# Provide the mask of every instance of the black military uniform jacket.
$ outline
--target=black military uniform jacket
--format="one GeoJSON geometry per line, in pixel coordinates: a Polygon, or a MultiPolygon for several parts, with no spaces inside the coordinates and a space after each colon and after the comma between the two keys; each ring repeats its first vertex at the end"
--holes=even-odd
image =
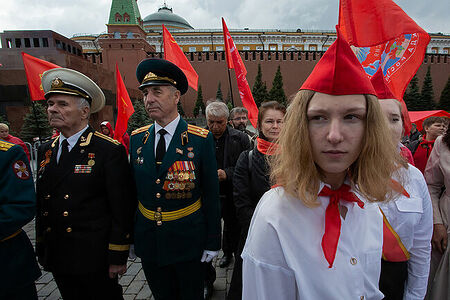
{"type": "Polygon", "coordinates": [[[134,185],[124,146],[118,142],[89,128],[81,136],[68,155],[68,163],[59,167],[56,160],[59,144],[59,137],[42,145],[38,152],[37,204],[36,235],[38,259],[45,269],[62,273],[75,274],[106,270],[109,264],[119,265],[126,264],[133,225],[133,218],[137,203],[134,185]]]}

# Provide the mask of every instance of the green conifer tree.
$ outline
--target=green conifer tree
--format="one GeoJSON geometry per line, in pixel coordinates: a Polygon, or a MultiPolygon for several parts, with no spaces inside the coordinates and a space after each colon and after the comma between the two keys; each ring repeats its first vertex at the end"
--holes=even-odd
{"type": "Polygon", "coordinates": [[[6,117],[7,116],[4,116],[0,114],[0,123],[3,123],[9,126],[9,123],[6,117]]]}
{"type": "Polygon", "coordinates": [[[252,92],[256,105],[259,107],[263,101],[267,100],[268,96],[267,88],[266,83],[262,81],[262,75],[261,66],[262,65],[258,64],[258,69],[257,73],[253,87],[252,92]]]}
{"type": "Polygon", "coordinates": [[[223,101],[223,95],[221,89],[221,83],[219,80],[218,87],[216,94],[216,99],[218,99],[222,101],[223,101]]]}
{"type": "Polygon", "coordinates": [[[196,117],[199,115],[201,108],[202,114],[205,114],[205,105],[203,101],[203,98],[201,85],[199,85],[197,93],[197,98],[193,112],[195,118],[196,117]]]}
{"type": "Polygon", "coordinates": [[[152,121],[151,119],[148,115],[146,111],[142,100],[138,99],[133,102],[134,112],[130,118],[128,122],[128,126],[127,131],[129,134],[134,130],[141,127],[148,125],[153,122],[152,121]]]}
{"type": "Polygon", "coordinates": [[[439,105],[439,109],[445,110],[448,112],[450,112],[450,76],[441,94],[439,105]]]}
{"type": "Polygon", "coordinates": [[[420,110],[420,100],[421,96],[420,95],[418,83],[418,79],[416,75],[414,75],[414,76],[410,82],[407,91],[404,96],[404,100],[406,104],[409,111],[415,111],[420,110]]]}
{"type": "Polygon", "coordinates": [[[435,104],[434,101],[434,96],[432,80],[430,69],[430,66],[428,66],[427,73],[426,73],[422,87],[421,94],[421,105],[420,110],[430,110],[434,109],[435,104]]]}
{"type": "Polygon", "coordinates": [[[273,100],[278,102],[284,105],[286,105],[286,96],[283,87],[283,83],[281,71],[280,66],[278,66],[278,68],[274,78],[271,90],[270,89],[269,96],[270,100],[273,100]]]}
{"type": "Polygon", "coordinates": [[[23,125],[19,136],[23,141],[32,143],[34,138],[39,137],[43,140],[52,135],[52,129],[49,124],[46,110],[45,101],[35,101],[34,104],[34,108],[30,106],[29,112],[25,116],[23,125]]]}
{"type": "Polygon", "coordinates": [[[180,116],[184,117],[185,115],[185,114],[181,101],[181,97],[177,104],[177,108],[180,115],[180,116]]]}

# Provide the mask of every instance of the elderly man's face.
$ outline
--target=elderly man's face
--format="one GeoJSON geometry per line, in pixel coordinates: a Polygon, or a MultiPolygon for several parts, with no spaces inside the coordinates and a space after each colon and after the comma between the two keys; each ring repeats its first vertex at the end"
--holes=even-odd
{"type": "Polygon", "coordinates": [[[4,127],[0,127],[0,138],[4,139],[7,138],[8,134],[9,136],[9,131],[8,129],[4,127]]]}
{"type": "Polygon", "coordinates": [[[248,118],[246,113],[235,113],[231,121],[233,128],[243,131],[245,130],[248,122],[248,118]]]}
{"type": "Polygon", "coordinates": [[[177,105],[180,98],[180,90],[175,90],[169,86],[148,86],[143,89],[144,101],[145,108],[149,116],[156,121],[162,126],[164,126],[171,122],[177,115],[177,105]]]}
{"type": "Polygon", "coordinates": [[[227,118],[225,117],[207,116],[207,124],[209,129],[213,135],[216,139],[220,138],[222,136],[226,129],[227,123],[227,118]]]}
{"type": "Polygon", "coordinates": [[[47,109],[50,126],[55,128],[59,130],[65,137],[70,137],[72,133],[78,132],[81,128],[87,121],[89,117],[89,108],[86,107],[82,108],[79,107],[79,98],[70,95],[58,94],[52,94],[47,101],[48,107],[47,109]]]}

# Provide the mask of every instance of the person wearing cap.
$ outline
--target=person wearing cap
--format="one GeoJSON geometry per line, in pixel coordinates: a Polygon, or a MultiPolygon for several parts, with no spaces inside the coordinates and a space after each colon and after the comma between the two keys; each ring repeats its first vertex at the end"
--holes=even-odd
{"type": "MultiPolygon", "coordinates": [[[[114,138],[115,132],[114,134],[114,130],[110,122],[106,121],[103,121],[100,125],[101,133],[103,133],[105,135],[111,137],[109,138],[114,138]]],[[[127,156],[128,155],[129,143],[129,136],[127,132],[125,132],[122,138],[121,144],[122,142],[122,144],[125,148],[127,152],[127,156]]]]}
{"type": "Polygon", "coordinates": [[[42,145],[38,151],[36,239],[36,249],[39,261],[45,270],[52,272],[63,299],[122,299],[122,289],[118,282],[118,276],[126,273],[126,264],[131,241],[134,215],[136,204],[135,188],[125,149],[120,143],[103,134],[95,131],[88,125],[90,114],[103,109],[105,98],[101,90],[91,79],[80,73],[71,69],[57,68],[45,72],[42,77],[42,84],[48,104],[48,117],[50,125],[60,132],[59,136],[42,145]]]}
{"type": "Polygon", "coordinates": [[[279,138],[279,153],[270,162],[272,180],[278,185],[265,193],[256,207],[243,252],[243,299],[382,299],[383,295],[378,288],[382,250],[382,215],[376,203],[385,200],[392,192],[390,179],[398,164],[405,164],[396,154],[374,90],[364,71],[349,45],[338,32],[337,39],[320,60],[289,106],[279,138]]]}
{"type": "Polygon", "coordinates": [[[2,270],[0,277],[0,299],[38,299],[34,281],[42,274],[37,264],[32,244],[22,228],[33,219],[36,213],[36,197],[34,189],[33,179],[29,163],[24,151],[20,146],[0,139],[0,255],[0,263],[2,270]]]}
{"type": "MultiPolygon", "coordinates": [[[[398,194],[392,201],[378,204],[383,214],[384,233],[383,238],[383,256],[381,262],[380,289],[387,299],[422,299],[426,296],[428,277],[430,268],[431,240],[433,229],[433,214],[431,201],[426,182],[421,172],[412,165],[407,165],[399,169],[398,176],[394,176],[393,180],[398,181],[397,177],[404,178],[403,193],[398,194]]],[[[402,147],[400,140],[404,132],[401,108],[401,104],[392,93],[386,84],[381,68],[372,76],[371,81],[377,94],[378,99],[389,126],[392,142],[397,148],[397,152],[401,155],[402,147]]]]}
{"type": "Polygon", "coordinates": [[[180,116],[177,110],[177,103],[188,88],[186,76],[176,65],[164,59],[146,59],[138,65],[136,73],[144,98],[145,109],[155,123],[138,129],[132,132],[130,144],[130,160],[135,177],[139,203],[136,216],[135,233],[135,253],[141,259],[145,275],[155,300],[168,299],[203,299],[204,262],[209,262],[217,255],[220,248],[221,232],[217,169],[212,135],[208,130],[188,124],[180,116]]]}

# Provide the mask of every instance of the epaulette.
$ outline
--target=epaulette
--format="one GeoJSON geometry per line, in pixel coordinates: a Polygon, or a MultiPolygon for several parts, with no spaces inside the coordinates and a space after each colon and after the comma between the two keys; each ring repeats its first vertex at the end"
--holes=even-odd
{"type": "Polygon", "coordinates": [[[104,139],[110,142],[115,144],[116,145],[120,145],[120,142],[101,133],[96,131],[94,134],[94,135],[104,139]]]}
{"type": "Polygon", "coordinates": [[[15,145],[15,144],[4,141],[1,141],[0,139],[0,151],[7,151],[12,147],[15,145]]]}
{"type": "Polygon", "coordinates": [[[133,131],[132,131],[131,135],[134,135],[145,131],[149,129],[151,125],[152,124],[145,126],[144,126],[137,129],[133,131]]]}
{"type": "Polygon", "coordinates": [[[188,124],[188,132],[195,135],[205,138],[206,138],[209,132],[209,130],[199,127],[194,125],[188,124]]]}

